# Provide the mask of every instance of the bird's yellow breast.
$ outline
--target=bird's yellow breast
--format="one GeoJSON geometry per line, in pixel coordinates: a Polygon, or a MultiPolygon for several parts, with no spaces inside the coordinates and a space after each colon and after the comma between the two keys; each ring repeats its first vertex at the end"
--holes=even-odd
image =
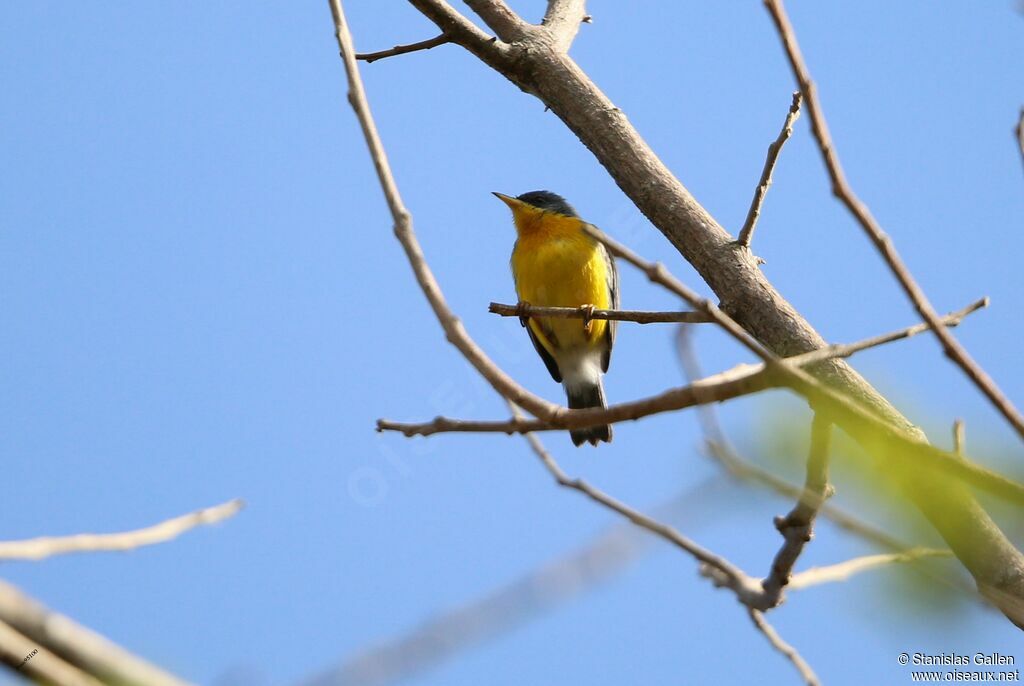
{"type": "MultiPolygon", "coordinates": [[[[590,304],[599,309],[611,309],[608,267],[599,243],[583,232],[581,219],[550,213],[540,213],[529,222],[516,222],[519,236],[512,254],[511,264],[519,300],[538,306],[561,307],[577,307],[590,304]]],[[[594,345],[604,335],[607,324],[605,320],[593,320],[586,324],[580,319],[542,318],[529,324],[552,355],[558,350],[594,345]]]]}

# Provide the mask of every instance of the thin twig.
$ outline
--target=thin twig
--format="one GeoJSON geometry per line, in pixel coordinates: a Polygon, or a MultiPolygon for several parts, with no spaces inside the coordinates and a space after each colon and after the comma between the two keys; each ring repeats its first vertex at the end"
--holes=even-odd
{"type": "Polygon", "coordinates": [[[610,310],[585,307],[542,307],[524,303],[513,305],[491,302],[487,311],[506,317],[548,317],[608,320],[633,322],[641,324],[660,323],[706,323],[711,321],[704,313],[689,311],[654,311],[610,310]]]}
{"type": "Polygon", "coordinates": [[[81,534],[59,537],[42,537],[26,540],[0,542],[0,560],[38,560],[52,556],[72,553],[110,551],[123,551],[170,541],[187,531],[202,525],[209,525],[228,519],[239,512],[245,504],[239,498],[222,504],[176,517],[142,529],[110,534],[81,534]]]}
{"type": "Polygon", "coordinates": [[[401,45],[397,45],[390,49],[369,53],[361,53],[355,55],[356,59],[371,63],[377,60],[389,57],[427,50],[452,42],[450,38],[443,33],[433,38],[410,44],[401,45]]]}
{"type": "Polygon", "coordinates": [[[914,548],[898,553],[891,553],[863,556],[829,566],[813,567],[792,576],[787,587],[790,590],[804,589],[816,585],[845,581],[855,574],[892,564],[912,562],[925,558],[938,557],[952,557],[952,552],[947,549],[914,548]]]}
{"type": "MultiPolygon", "coordinates": [[[[561,468],[536,435],[527,432],[524,437],[535,454],[560,486],[577,491],[601,505],[621,515],[634,524],[664,539],[692,556],[702,564],[702,573],[715,580],[716,584],[730,588],[744,604],[752,602],[762,593],[755,580],[729,561],[706,549],[683,535],[674,528],[657,521],[621,502],[578,478],[570,478],[561,468]]],[[[509,402],[510,409],[518,419],[523,415],[514,404],[509,402]]]]}
{"type": "Polygon", "coordinates": [[[811,667],[802,657],[796,649],[782,639],[773,627],[769,624],[760,611],[748,607],[748,614],[755,626],[766,638],[775,650],[779,652],[791,662],[807,686],[820,686],[820,681],[811,667]]]}
{"type": "Polygon", "coordinates": [[[799,115],[802,98],[800,91],[795,91],[792,97],[792,102],[782,128],[776,140],[769,145],[767,155],[761,176],[737,242],[741,246],[749,249],[753,233],[767,192],[772,183],[773,172],[780,153],[784,145],[792,134],[794,124],[799,115]]]}
{"type": "MultiPolygon", "coordinates": [[[[355,58],[355,50],[340,0],[329,0],[335,27],[336,36],[345,68],[349,86],[349,101],[360,123],[382,189],[394,221],[394,232],[405,252],[418,284],[426,297],[448,340],[502,396],[510,399],[535,416],[547,419],[555,417],[562,408],[529,392],[497,366],[469,336],[462,324],[450,309],[438,284],[424,257],[414,231],[411,216],[404,205],[371,113],[355,58]]],[[[421,1],[416,5],[443,24],[449,35],[459,35],[461,40],[477,43],[482,33],[444,3],[421,1]]]]}
{"type": "Polygon", "coordinates": [[[0,581],[0,620],[39,645],[57,654],[77,668],[90,674],[107,684],[144,684],[148,686],[186,686],[186,682],[149,663],[100,635],[45,607],[5,582],[0,581]]]}
{"type": "Polygon", "coordinates": [[[784,517],[777,517],[774,524],[784,539],[784,543],[774,558],[769,576],[762,582],[764,590],[764,604],[757,609],[766,610],[777,606],[782,602],[784,589],[789,582],[796,562],[806,545],[812,539],[814,522],[820,508],[829,495],[828,470],[832,422],[820,412],[816,412],[812,421],[810,446],[804,490],[794,508],[784,517]]]}
{"type": "Polygon", "coordinates": [[[975,385],[1014,428],[1020,437],[1024,439],[1024,418],[993,380],[957,340],[940,322],[939,316],[923,291],[914,279],[891,241],[866,206],[857,196],[847,182],[825,120],[817,95],[816,88],[801,53],[794,31],[783,6],[782,0],[764,0],[780,36],[794,75],[805,98],[813,132],[830,178],[833,194],[839,199],[865,231],[897,279],[918,313],[930,327],[940,342],[948,358],[958,365],[975,385]]]}

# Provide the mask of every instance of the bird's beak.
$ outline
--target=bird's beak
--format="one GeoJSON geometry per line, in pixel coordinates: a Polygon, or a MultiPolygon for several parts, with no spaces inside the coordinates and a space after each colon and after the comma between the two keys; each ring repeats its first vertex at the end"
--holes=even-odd
{"type": "Polygon", "coordinates": [[[520,202],[516,198],[500,193],[496,192],[492,192],[494,196],[495,196],[509,207],[514,209],[520,202]]]}

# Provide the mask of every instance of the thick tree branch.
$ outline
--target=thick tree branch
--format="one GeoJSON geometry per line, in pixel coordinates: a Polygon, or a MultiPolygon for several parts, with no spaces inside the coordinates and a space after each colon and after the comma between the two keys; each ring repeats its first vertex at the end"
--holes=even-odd
{"type": "Polygon", "coordinates": [[[491,28],[501,40],[507,43],[513,43],[525,37],[531,27],[524,21],[502,0],[465,0],[466,4],[491,28]]]}
{"type": "Polygon", "coordinates": [[[794,124],[799,115],[802,98],[800,90],[793,93],[792,103],[782,128],[776,140],[769,145],[766,159],[761,176],[745,220],[738,237],[738,244],[749,249],[755,227],[760,215],[761,209],[767,192],[772,183],[773,172],[780,153],[786,142],[792,134],[794,124]]]}
{"type": "Polygon", "coordinates": [[[41,605],[5,582],[0,581],[0,620],[22,635],[105,684],[123,684],[127,686],[187,686],[185,682],[141,659],[96,633],[41,605]]]}
{"type": "Polygon", "coordinates": [[[569,308],[563,307],[541,307],[522,302],[516,305],[511,305],[491,302],[487,311],[506,317],[514,316],[523,319],[530,317],[578,318],[586,321],[595,319],[633,322],[642,324],[659,323],[706,323],[712,320],[700,312],[677,311],[667,312],[597,309],[590,307],[569,308]]]}
{"type": "Polygon", "coordinates": [[[210,525],[227,519],[238,513],[243,508],[243,502],[238,499],[167,520],[146,528],[126,532],[109,534],[82,534],[60,537],[43,537],[19,541],[0,541],[0,560],[37,560],[56,555],[85,552],[112,551],[124,551],[169,541],[189,530],[202,525],[210,525]]]}
{"type": "Polygon", "coordinates": [[[547,10],[541,23],[551,34],[557,48],[563,51],[568,50],[575,38],[581,24],[589,20],[585,10],[585,0],[549,0],[547,10]]]}
{"type": "Polygon", "coordinates": [[[371,63],[377,60],[389,57],[406,54],[414,52],[428,50],[438,46],[452,42],[444,33],[433,38],[411,44],[401,45],[397,45],[390,49],[380,51],[371,53],[360,53],[356,55],[356,59],[371,63]]]}
{"type": "Polygon", "coordinates": [[[764,590],[764,605],[758,609],[765,610],[775,607],[782,602],[784,589],[789,582],[796,562],[806,545],[813,536],[813,525],[821,507],[829,495],[828,474],[830,439],[832,428],[832,422],[820,413],[816,413],[812,422],[810,448],[806,471],[806,480],[803,492],[794,508],[784,517],[775,518],[775,526],[784,538],[784,543],[774,558],[769,576],[762,583],[764,590]]]}
{"type": "Polygon", "coordinates": [[[971,380],[1015,429],[1020,437],[1024,439],[1024,418],[991,377],[973,359],[957,339],[940,324],[939,316],[903,261],[889,237],[882,229],[867,207],[849,186],[830,135],[826,120],[817,97],[817,90],[801,53],[796,37],[781,0],[763,0],[779,33],[795,78],[805,98],[813,132],[829,175],[833,193],[848,210],[864,230],[884,259],[919,314],[929,325],[939,340],[946,354],[971,380]]]}

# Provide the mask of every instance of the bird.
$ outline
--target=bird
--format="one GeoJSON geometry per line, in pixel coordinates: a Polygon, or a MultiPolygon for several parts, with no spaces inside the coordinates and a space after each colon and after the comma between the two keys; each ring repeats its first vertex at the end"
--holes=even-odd
{"type": "MultiPolygon", "coordinates": [[[[614,261],[603,244],[584,231],[587,224],[564,198],[551,191],[529,191],[516,197],[494,192],[511,210],[517,235],[510,262],[519,303],[543,307],[587,307],[601,309],[619,309],[618,275],[614,261]]],[[[520,318],[535,348],[553,379],[564,386],[569,409],[606,408],[602,376],[608,370],[618,322],[608,320],[527,316],[520,318]]],[[[613,433],[610,424],[570,430],[572,444],[611,442],[613,433]]]]}

